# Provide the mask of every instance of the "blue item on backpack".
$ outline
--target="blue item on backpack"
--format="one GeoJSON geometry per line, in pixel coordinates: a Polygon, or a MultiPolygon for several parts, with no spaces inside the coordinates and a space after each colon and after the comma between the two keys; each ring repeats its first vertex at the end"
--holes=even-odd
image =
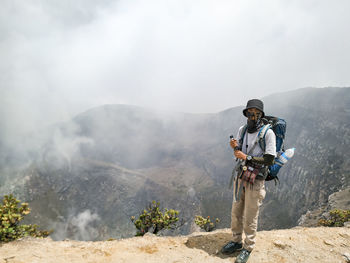
{"type": "Polygon", "coordinates": [[[277,158],[275,158],[275,164],[270,166],[269,167],[269,173],[270,173],[272,177],[277,177],[277,175],[281,167],[286,163],[292,158],[294,154],[295,148],[290,148],[283,152],[279,152],[277,158]]]}

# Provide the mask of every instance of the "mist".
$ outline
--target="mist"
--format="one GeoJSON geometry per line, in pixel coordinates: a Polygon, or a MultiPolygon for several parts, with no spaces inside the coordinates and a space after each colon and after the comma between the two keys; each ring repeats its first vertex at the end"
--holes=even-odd
{"type": "MultiPolygon", "coordinates": [[[[348,32],[350,1],[341,0],[331,3],[325,0],[276,2],[271,0],[265,1],[214,1],[210,0],[176,1],[105,0],[101,1],[83,0],[71,1],[3,0],[0,15],[0,187],[9,178],[14,179],[13,167],[19,170],[29,166],[34,161],[45,162],[57,168],[63,167],[70,173],[72,159],[95,157],[99,160],[113,161],[120,160],[129,168],[144,167],[146,161],[151,164],[174,150],[174,155],[180,154],[183,145],[192,145],[211,138],[197,138],[195,132],[179,129],[172,134],[181,134],[180,146],[168,139],[165,152],[154,155],[150,154],[160,138],[165,141],[164,135],[171,138],[173,127],[167,127],[166,119],[170,116],[180,128],[186,120],[183,113],[192,113],[199,118],[206,118],[208,113],[216,113],[232,107],[244,105],[249,98],[262,98],[268,95],[308,87],[349,87],[350,36],[348,32]],[[131,146],[121,140],[110,157],[97,152],[92,156],[85,156],[97,143],[109,148],[113,139],[125,136],[120,130],[111,129],[98,114],[94,120],[96,137],[88,133],[88,128],[76,124],[75,119],[92,109],[115,104],[122,105],[133,105],[167,117],[163,121],[151,122],[135,121],[129,134],[131,146]],[[158,128],[158,134],[142,134],[145,122],[158,128]],[[121,149],[129,150],[122,153],[121,149]]],[[[134,118],[126,113],[125,118],[134,118]]]]}
{"type": "Polygon", "coordinates": [[[93,213],[88,209],[84,211],[76,214],[72,211],[70,213],[67,217],[67,219],[61,217],[61,221],[50,222],[51,227],[54,229],[54,233],[51,235],[54,240],[63,240],[68,238],[75,240],[95,240],[98,236],[98,231],[96,225],[100,219],[99,215],[97,213],[93,213]]]}
{"type": "Polygon", "coordinates": [[[77,114],[90,108],[105,104],[128,104],[173,111],[190,112],[217,112],[233,106],[243,105],[249,97],[260,97],[273,93],[305,87],[346,86],[349,82],[348,68],[350,36],[347,32],[349,1],[338,1],[331,4],[327,1],[294,1],[286,3],[251,1],[107,1],[61,1],[57,3],[42,1],[12,1],[3,1],[1,12],[0,43],[1,96],[0,116],[2,123],[1,137],[8,141],[13,137],[49,124],[70,119],[77,114]]]}

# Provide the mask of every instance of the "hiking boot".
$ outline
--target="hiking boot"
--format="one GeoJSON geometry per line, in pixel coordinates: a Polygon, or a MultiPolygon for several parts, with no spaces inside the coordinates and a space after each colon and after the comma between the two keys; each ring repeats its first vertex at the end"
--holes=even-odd
{"type": "Polygon", "coordinates": [[[243,249],[237,257],[235,261],[235,263],[245,263],[247,262],[251,252],[245,249],[243,249]]]}
{"type": "Polygon", "coordinates": [[[224,254],[231,254],[242,249],[242,244],[240,243],[235,242],[231,241],[229,242],[222,248],[221,252],[224,254]]]}

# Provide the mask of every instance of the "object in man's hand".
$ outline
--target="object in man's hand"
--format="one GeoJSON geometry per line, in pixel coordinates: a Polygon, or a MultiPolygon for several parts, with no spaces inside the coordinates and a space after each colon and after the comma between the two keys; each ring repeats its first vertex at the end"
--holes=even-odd
{"type": "MultiPolygon", "coordinates": [[[[233,135],[230,135],[230,139],[232,143],[233,142],[237,145],[233,147],[234,151],[240,150],[237,144],[237,140],[234,139],[233,135]]],[[[232,144],[231,145],[232,147],[232,144]]]]}

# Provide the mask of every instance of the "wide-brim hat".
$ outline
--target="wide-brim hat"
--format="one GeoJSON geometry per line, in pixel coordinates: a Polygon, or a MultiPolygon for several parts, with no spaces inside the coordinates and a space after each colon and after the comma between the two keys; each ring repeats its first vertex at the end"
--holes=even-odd
{"type": "Polygon", "coordinates": [[[262,117],[266,116],[265,115],[264,110],[264,106],[262,101],[258,99],[252,99],[248,101],[246,107],[243,111],[243,115],[247,117],[246,113],[248,109],[253,108],[255,108],[261,111],[262,113],[262,117]]]}

